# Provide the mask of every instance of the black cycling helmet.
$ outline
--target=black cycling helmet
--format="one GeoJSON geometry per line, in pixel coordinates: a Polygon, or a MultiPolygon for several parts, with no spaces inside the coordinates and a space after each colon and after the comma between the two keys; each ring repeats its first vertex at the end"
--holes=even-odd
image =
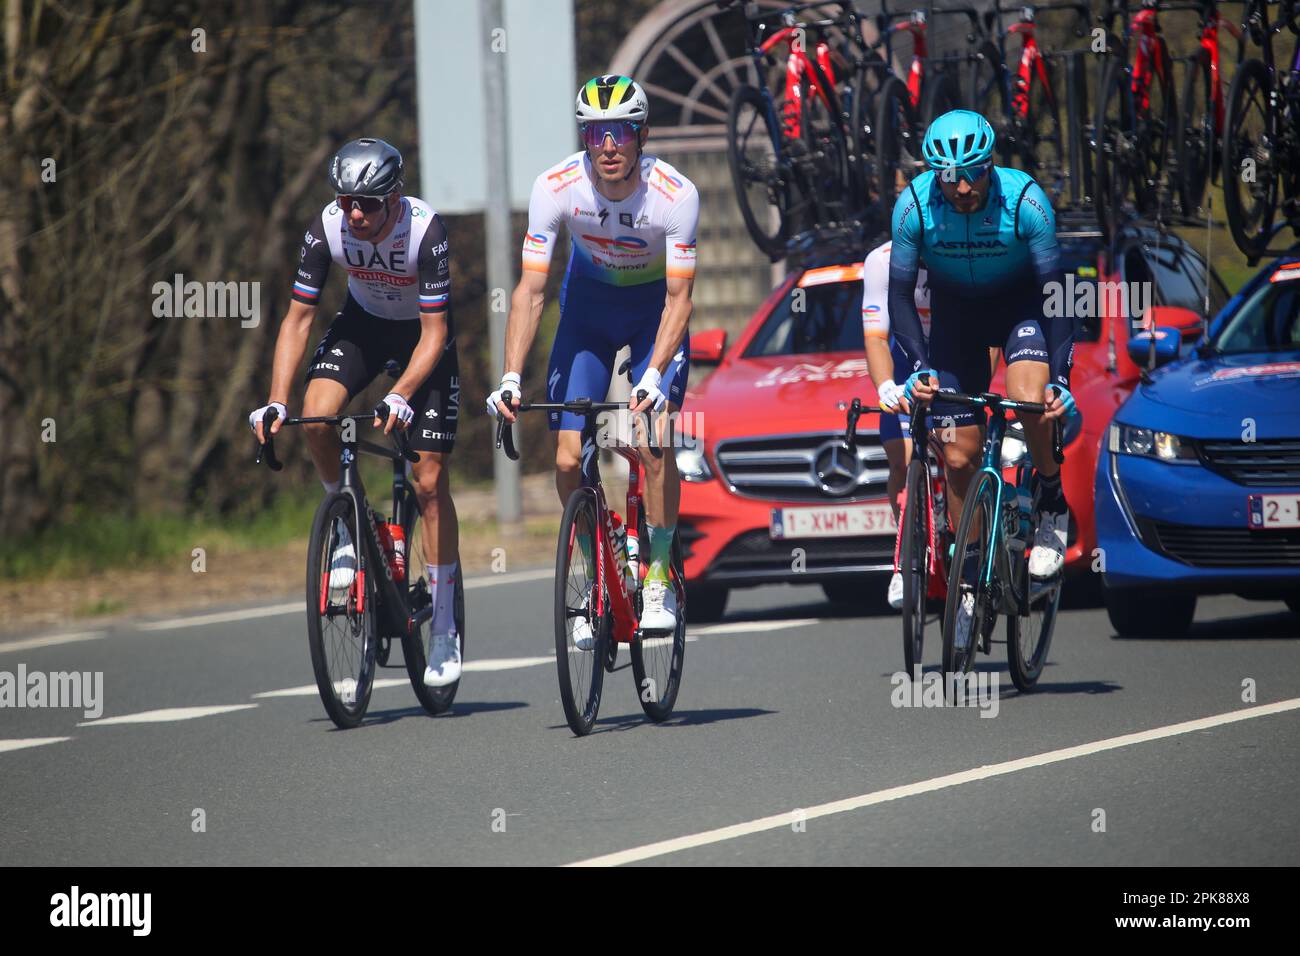
{"type": "Polygon", "coordinates": [[[401,154],[396,148],[381,139],[363,138],[346,143],[333,158],[330,168],[330,179],[336,194],[381,197],[386,196],[402,187],[404,166],[401,154]]]}

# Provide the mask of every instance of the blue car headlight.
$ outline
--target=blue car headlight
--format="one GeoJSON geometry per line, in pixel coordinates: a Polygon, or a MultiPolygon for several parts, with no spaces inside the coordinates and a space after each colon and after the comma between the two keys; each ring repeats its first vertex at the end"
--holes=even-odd
{"type": "Polygon", "coordinates": [[[709,480],[712,476],[704,451],[703,441],[698,437],[682,434],[679,438],[680,444],[675,450],[676,463],[682,480],[690,482],[701,482],[709,480]]]}
{"type": "Polygon", "coordinates": [[[1162,431],[1112,422],[1108,431],[1108,448],[1112,453],[1133,455],[1170,463],[1194,463],[1198,460],[1196,452],[1190,439],[1162,431]]]}

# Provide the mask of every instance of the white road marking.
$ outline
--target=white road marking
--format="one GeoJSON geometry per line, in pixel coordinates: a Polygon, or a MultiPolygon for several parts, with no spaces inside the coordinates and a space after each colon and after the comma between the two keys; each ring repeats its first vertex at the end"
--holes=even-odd
{"type": "Polygon", "coordinates": [[[221,612],[188,617],[176,618],[138,625],[140,630],[148,631],[167,630],[246,620],[263,617],[305,612],[305,602],[297,601],[280,604],[227,612],[221,612]]]}
{"type": "Polygon", "coordinates": [[[85,727],[127,724],[170,722],[179,721],[255,708],[257,704],[240,704],[238,705],[225,705],[167,708],[81,722],[76,726],[85,727]]]}
{"type": "Polygon", "coordinates": [[[0,740],[0,752],[4,752],[40,746],[70,740],[72,737],[49,737],[45,738],[31,738],[0,740]]]}
{"type": "MultiPolygon", "coordinates": [[[[258,693],[251,695],[253,699],[306,696],[315,696],[319,693],[316,683],[312,683],[294,687],[258,693]]],[[[372,685],[372,690],[381,689],[397,686],[409,686],[409,679],[404,678],[387,678],[375,680],[372,685]]]]}
{"type": "MultiPolygon", "coordinates": [[[[802,809],[800,818],[805,820],[856,810],[862,808],[1116,749],[1208,729],[1223,725],[1300,709],[1300,697],[1274,703],[1252,707],[1083,744],[1023,758],[985,766],[802,809]]],[[[572,866],[616,866],[790,826],[794,818],[791,810],[759,819],[641,846],[568,864],[572,866]]]]}
{"type": "Polygon", "coordinates": [[[71,643],[101,639],[105,636],[105,632],[100,631],[59,634],[21,640],[5,643],[0,643],[0,654],[22,651],[71,643]]]}
{"type": "Polygon", "coordinates": [[[688,633],[696,637],[779,630],[804,626],[819,623],[821,619],[793,619],[789,620],[755,621],[737,622],[713,625],[698,628],[688,629],[688,633]]]}
{"type": "Polygon", "coordinates": [[[465,661],[461,669],[466,672],[488,672],[522,668],[556,663],[554,654],[545,656],[487,659],[465,661]]]}

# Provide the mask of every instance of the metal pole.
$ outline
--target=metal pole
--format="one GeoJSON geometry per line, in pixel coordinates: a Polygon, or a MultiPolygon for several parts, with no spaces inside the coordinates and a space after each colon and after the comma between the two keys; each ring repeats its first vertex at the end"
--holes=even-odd
{"type": "MultiPolygon", "coordinates": [[[[488,290],[489,325],[492,353],[492,374],[497,376],[503,368],[509,296],[513,283],[510,248],[509,128],[506,101],[506,53],[494,39],[494,30],[504,29],[503,0],[480,0],[481,26],[480,41],[483,45],[485,105],[485,144],[487,191],[485,210],[486,275],[488,290]]],[[[493,462],[499,524],[503,526],[518,525],[522,518],[519,466],[497,450],[493,462]]],[[[515,445],[522,449],[521,437],[516,426],[515,445]]]]}

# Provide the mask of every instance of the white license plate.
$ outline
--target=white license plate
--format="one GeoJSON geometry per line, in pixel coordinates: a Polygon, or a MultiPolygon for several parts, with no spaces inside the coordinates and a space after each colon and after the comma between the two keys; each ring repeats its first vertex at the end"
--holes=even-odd
{"type": "Polygon", "coordinates": [[[1250,495],[1248,499],[1249,527],[1253,529],[1300,528],[1300,494],[1279,494],[1277,495],[1250,495]]]}
{"type": "Polygon", "coordinates": [[[890,505],[886,503],[857,505],[771,509],[770,537],[774,539],[869,536],[874,535],[894,535],[897,528],[890,505]]]}

